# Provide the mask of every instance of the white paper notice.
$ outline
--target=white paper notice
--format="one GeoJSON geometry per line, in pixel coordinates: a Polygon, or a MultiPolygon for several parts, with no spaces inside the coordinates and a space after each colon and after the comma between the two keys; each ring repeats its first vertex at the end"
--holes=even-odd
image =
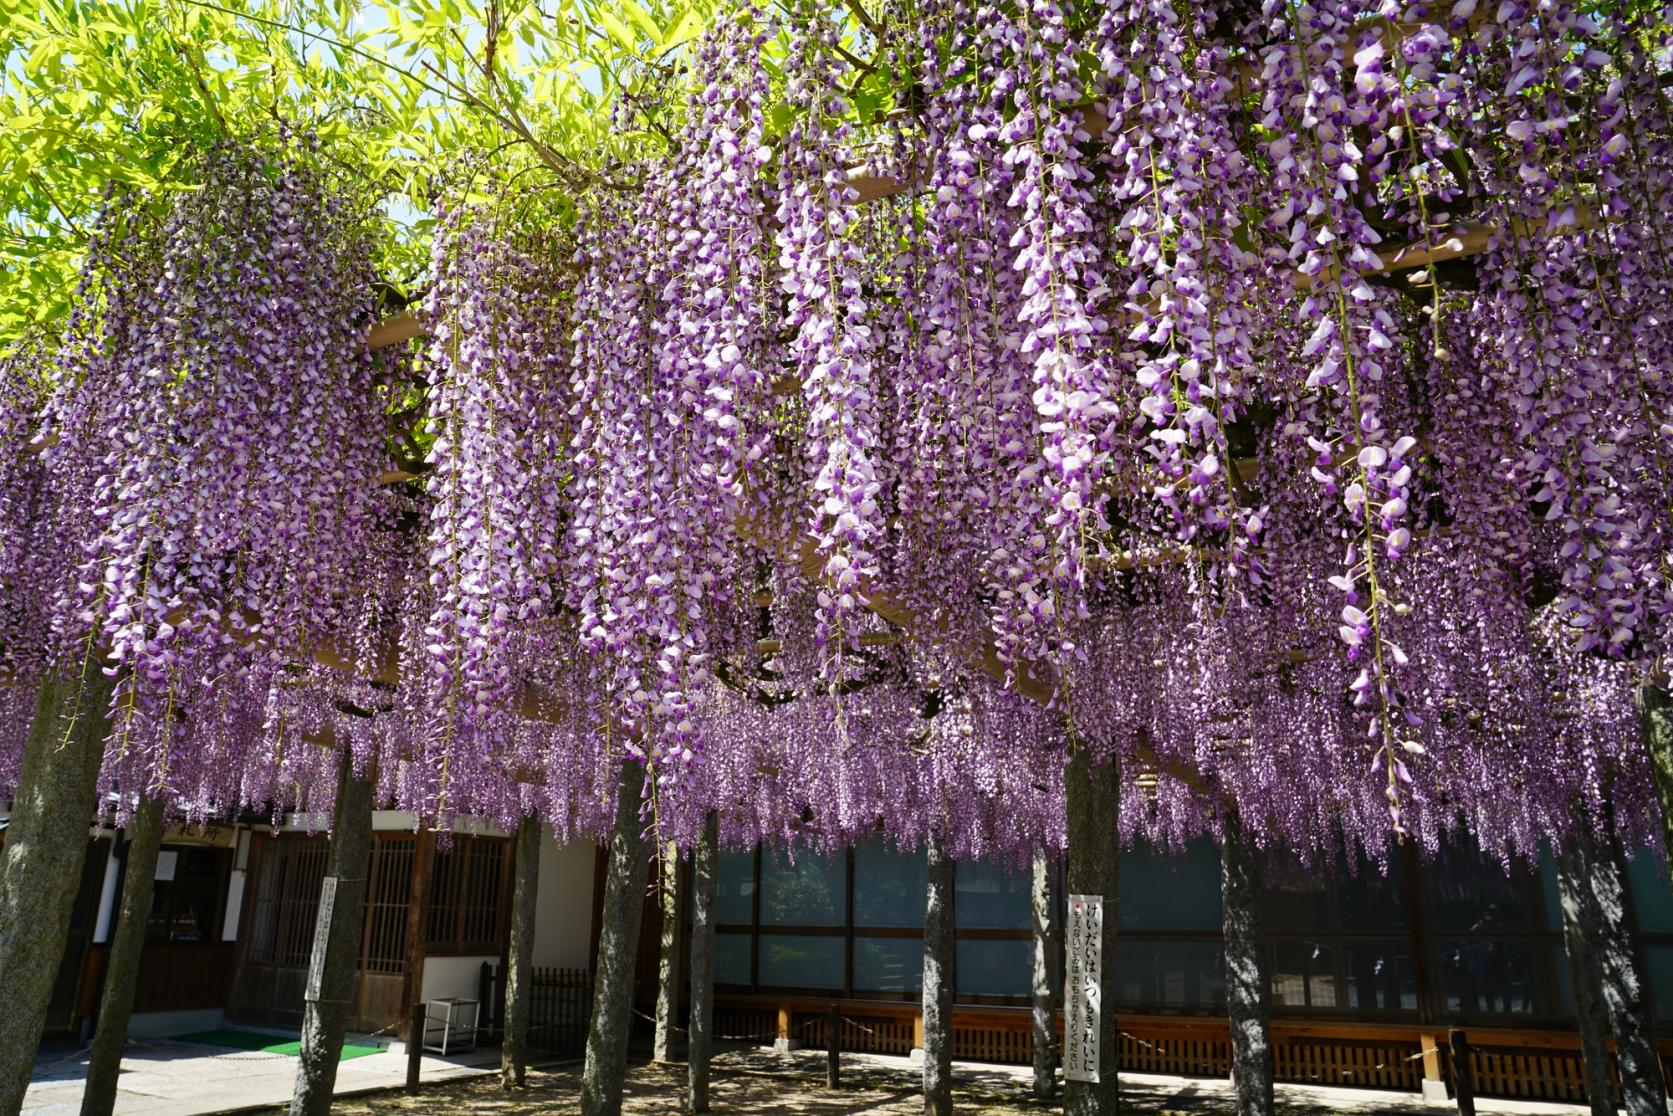
{"type": "Polygon", "coordinates": [[[1065,1079],[1098,1084],[1100,1080],[1100,1057],[1103,908],[1103,896],[1071,894],[1069,900],[1066,949],[1064,1055],[1065,1079]]]}
{"type": "Polygon", "coordinates": [[[312,946],[305,996],[306,1002],[318,1002],[321,997],[323,974],[334,914],[335,899],[338,879],[327,876],[322,881],[320,899],[316,917],[315,937],[312,946]]]}

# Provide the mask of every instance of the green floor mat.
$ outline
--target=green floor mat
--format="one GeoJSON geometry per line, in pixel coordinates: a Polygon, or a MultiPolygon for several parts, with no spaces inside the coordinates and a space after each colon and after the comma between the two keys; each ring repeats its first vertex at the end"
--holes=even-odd
{"type": "MultiPolygon", "coordinates": [[[[222,1047],[250,1051],[259,1051],[293,1056],[299,1054],[300,1040],[286,1040],[271,1034],[225,1028],[172,1036],[171,1041],[222,1047]]],[[[340,1060],[348,1060],[383,1052],[385,1047],[362,1045],[344,1042],[340,1060]]]]}

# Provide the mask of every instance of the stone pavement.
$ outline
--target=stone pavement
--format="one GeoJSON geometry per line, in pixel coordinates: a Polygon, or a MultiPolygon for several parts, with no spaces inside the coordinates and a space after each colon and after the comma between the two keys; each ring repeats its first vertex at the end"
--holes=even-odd
{"type": "MultiPolygon", "coordinates": [[[[776,1052],[762,1047],[741,1047],[717,1053],[714,1070],[716,1111],[807,1116],[916,1116],[922,1112],[917,1064],[906,1058],[859,1054],[843,1055],[843,1091],[834,1094],[823,1091],[824,1053],[819,1051],[776,1052]]],[[[131,1041],[125,1056],[116,1111],[121,1116],[173,1116],[282,1109],[289,1099],[297,1059],[291,1055],[241,1051],[163,1040],[131,1041]]],[[[422,1061],[425,1090],[414,1098],[392,1090],[405,1081],[406,1057],[398,1045],[387,1051],[341,1062],[337,1082],[338,1096],[364,1095],[339,1106],[344,1113],[478,1113],[506,1116],[577,1111],[578,1070],[571,1065],[532,1073],[530,1090],[507,1097],[497,1086],[497,1049],[422,1061]]],[[[1451,1105],[1426,1105],[1413,1094],[1357,1089],[1278,1085],[1279,1111],[1286,1116],[1445,1116],[1451,1105]]],[[[1224,1080],[1123,1074],[1124,1110],[1148,1114],[1221,1114],[1235,1110],[1230,1088],[1224,1080]]],[[[958,1112],[988,1116],[1039,1116],[1062,1108],[1034,1103],[1028,1095],[1029,1068],[957,1062],[958,1112]]],[[[23,1109],[31,1116],[77,1116],[87,1052],[63,1047],[43,1052],[23,1109]]],[[[629,1075],[627,1112],[638,1114],[678,1113],[685,1067],[636,1064],[629,1075]]],[[[1587,1116],[1586,1108],[1566,1104],[1478,1100],[1480,1116],[1587,1116]]]]}
{"type": "MultiPolygon", "coordinates": [[[[181,1116],[269,1109],[289,1102],[298,1059],[292,1055],[184,1043],[167,1039],[131,1040],[125,1049],[115,1111],[120,1116],[181,1116]]],[[[27,1116],[78,1116],[87,1064],[87,1049],[65,1045],[42,1050],[22,1110],[27,1116]]],[[[404,1085],[408,1057],[399,1043],[381,1052],[340,1062],[335,1093],[342,1096],[404,1085]]],[[[498,1071],[498,1048],[441,1057],[427,1053],[422,1060],[422,1080],[428,1084],[498,1071]]],[[[274,1032],[276,1038],[295,1038],[295,1032],[274,1032]]],[[[266,1029],[240,1025],[240,1030],[262,1031],[266,1029]]],[[[349,1041],[369,1041],[350,1034],[349,1041]]]]}

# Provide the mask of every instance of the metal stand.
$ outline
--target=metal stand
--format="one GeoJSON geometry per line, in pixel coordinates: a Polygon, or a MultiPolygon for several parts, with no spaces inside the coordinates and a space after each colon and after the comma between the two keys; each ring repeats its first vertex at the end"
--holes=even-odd
{"type": "Polygon", "coordinates": [[[445,998],[426,1001],[427,1020],[423,1035],[423,1049],[438,1052],[445,1056],[456,1049],[475,1051],[480,1009],[480,1001],[473,999],[445,998]]]}

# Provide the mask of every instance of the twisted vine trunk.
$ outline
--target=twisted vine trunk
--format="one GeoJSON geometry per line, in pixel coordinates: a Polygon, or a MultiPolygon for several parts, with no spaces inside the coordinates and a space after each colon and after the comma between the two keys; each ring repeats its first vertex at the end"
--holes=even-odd
{"type": "Polygon", "coordinates": [[[679,963],[683,944],[683,928],[681,916],[683,885],[678,847],[672,842],[666,842],[659,851],[659,904],[661,923],[655,1029],[653,1041],[653,1060],[666,1062],[675,1060],[679,963]]]}
{"type": "Polygon", "coordinates": [[[1613,834],[1606,829],[1594,830],[1583,821],[1575,827],[1572,843],[1580,878],[1590,881],[1595,908],[1602,995],[1614,1036],[1624,1108],[1629,1116],[1668,1116],[1667,1099],[1649,1020],[1645,981],[1638,966],[1636,949],[1628,921],[1624,858],[1613,834]]]}
{"type": "Polygon", "coordinates": [[[955,987],[955,863],[946,854],[938,835],[932,831],[926,844],[927,888],[924,936],[922,990],[924,1110],[927,1116],[951,1116],[953,1109],[952,1082],[952,1017],[955,987]]]}
{"type": "Polygon", "coordinates": [[[514,853],[514,881],[504,995],[504,1031],[501,1062],[501,1087],[507,1090],[525,1085],[528,1050],[528,1035],[532,1005],[532,967],[538,887],[541,829],[540,819],[531,816],[521,819],[515,838],[514,853]]]}
{"type": "Polygon", "coordinates": [[[48,680],[41,685],[26,744],[0,864],[0,969],[5,987],[5,1009],[0,1012],[0,1116],[16,1116],[20,1111],[33,1068],[65,942],[85,856],[114,683],[94,661],[77,678],[48,680]]]}
{"type": "Polygon", "coordinates": [[[1607,1011],[1601,997],[1603,977],[1596,946],[1595,930],[1600,921],[1595,898],[1585,874],[1584,860],[1571,839],[1558,850],[1557,879],[1565,948],[1567,953],[1586,1081],[1587,1100],[1593,1116],[1615,1116],[1609,1046],[1607,1011]]]}
{"type": "Polygon", "coordinates": [[[133,1005],[140,961],[154,892],[153,884],[165,825],[163,798],[147,796],[141,798],[127,831],[121,903],[109,949],[102,993],[81,1108],[82,1116],[111,1116],[116,1101],[121,1060],[133,1005]]]}
{"type": "Polygon", "coordinates": [[[1055,984],[1055,904],[1052,886],[1051,861],[1042,849],[1034,853],[1032,865],[1032,1034],[1033,1092],[1036,1099],[1049,1100],[1055,1095],[1057,1055],[1056,1015],[1054,992],[1055,984]]]}
{"type": "Polygon", "coordinates": [[[709,1112],[709,1065],[712,1048],[716,935],[716,909],[718,886],[718,814],[710,811],[694,852],[692,898],[692,940],[691,944],[688,1065],[689,1111],[695,1115],[709,1112]]]}
{"type": "Polygon", "coordinates": [[[351,751],[345,748],[339,761],[339,775],[327,867],[316,918],[314,947],[310,962],[298,1064],[290,1116],[326,1116],[330,1112],[344,1035],[356,992],[356,975],[361,953],[371,846],[374,785],[373,774],[355,775],[351,751]]]}
{"type": "Polygon", "coordinates": [[[1234,812],[1226,819],[1222,858],[1223,920],[1225,962],[1232,1057],[1232,1077],[1237,1099],[1237,1116],[1271,1116],[1274,1111],[1273,1059],[1270,1041],[1270,984],[1260,910],[1262,885],[1256,853],[1234,812]]]}
{"type": "MultiPolygon", "coordinates": [[[[1112,1013],[1117,999],[1114,972],[1118,890],[1119,760],[1112,755],[1107,762],[1097,763],[1084,746],[1077,747],[1065,772],[1068,842],[1067,889],[1070,894],[1097,896],[1103,899],[1103,930],[1096,977],[1100,1006],[1097,1029],[1099,1082],[1064,1081],[1064,1116],[1112,1116],[1120,1111],[1117,1071],[1117,1031],[1112,1013]]],[[[1066,988],[1065,999],[1074,993],[1066,988]]]]}
{"type": "Polygon", "coordinates": [[[624,764],[619,784],[616,816],[612,829],[593,996],[593,1011],[587,1039],[581,1098],[582,1116],[620,1116],[631,1025],[634,966],[648,872],[647,859],[639,812],[644,777],[643,768],[637,761],[624,764]]]}

